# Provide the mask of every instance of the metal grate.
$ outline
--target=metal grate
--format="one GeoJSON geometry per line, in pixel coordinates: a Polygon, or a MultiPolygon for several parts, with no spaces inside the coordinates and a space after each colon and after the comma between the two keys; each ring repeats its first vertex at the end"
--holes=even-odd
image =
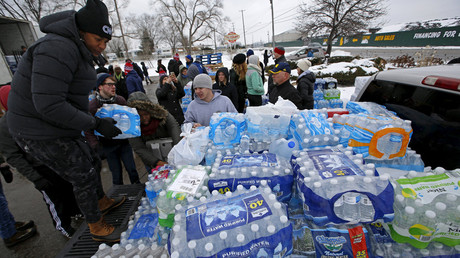
{"type": "MultiPolygon", "coordinates": [[[[135,184],[131,185],[119,185],[115,186],[106,194],[110,197],[126,196],[126,202],[112,211],[104,217],[107,222],[116,226],[121,226],[126,227],[129,221],[129,217],[135,212],[143,195],[145,186],[142,184],[135,184]]],[[[93,241],[89,232],[89,229],[86,223],[82,223],[82,224],[75,233],[73,237],[69,240],[57,257],[91,257],[98,249],[101,242],[93,241]]]]}

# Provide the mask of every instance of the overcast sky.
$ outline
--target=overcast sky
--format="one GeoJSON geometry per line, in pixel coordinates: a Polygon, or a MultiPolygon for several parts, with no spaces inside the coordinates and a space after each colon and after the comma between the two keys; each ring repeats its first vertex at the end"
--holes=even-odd
{"type": "MultiPolygon", "coordinates": [[[[271,40],[271,12],[269,0],[224,0],[224,15],[229,17],[231,22],[227,24],[223,32],[225,34],[234,29],[236,33],[241,35],[240,41],[244,44],[242,18],[242,12],[239,10],[243,10],[247,44],[259,41],[268,41],[267,32],[271,40]]],[[[400,23],[436,19],[460,17],[460,0],[387,0],[385,5],[388,5],[388,16],[382,17],[381,21],[386,21],[385,25],[394,25],[400,23]]],[[[275,35],[295,27],[299,9],[298,5],[302,2],[311,2],[307,0],[273,0],[275,21],[275,35]]],[[[149,4],[149,0],[131,0],[127,11],[138,14],[153,9],[149,4]]]]}

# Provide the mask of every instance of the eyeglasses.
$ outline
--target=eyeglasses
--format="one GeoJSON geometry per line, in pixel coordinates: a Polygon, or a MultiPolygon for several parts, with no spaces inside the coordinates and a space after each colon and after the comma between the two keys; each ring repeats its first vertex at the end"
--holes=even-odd
{"type": "Polygon", "coordinates": [[[111,87],[116,85],[116,83],[103,83],[100,85],[107,85],[111,87]]]}

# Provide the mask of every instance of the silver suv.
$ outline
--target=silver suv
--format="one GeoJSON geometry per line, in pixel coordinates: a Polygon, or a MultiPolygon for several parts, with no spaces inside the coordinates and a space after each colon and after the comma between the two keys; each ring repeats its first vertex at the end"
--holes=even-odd
{"type": "Polygon", "coordinates": [[[325,58],[325,53],[324,49],[320,46],[307,46],[295,51],[291,52],[286,55],[287,60],[296,60],[306,58],[311,59],[315,57],[321,58],[325,58]],[[310,52],[311,51],[310,57],[308,53],[310,52]]]}
{"type": "Polygon", "coordinates": [[[460,64],[453,64],[419,68],[390,70],[380,72],[372,76],[361,89],[357,89],[351,100],[356,101],[374,102],[383,105],[388,109],[397,113],[400,118],[412,120],[413,134],[409,146],[422,156],[425,166],[430,166],[434,168],[439,166],[448,169],[460,168],[460,64]]]}

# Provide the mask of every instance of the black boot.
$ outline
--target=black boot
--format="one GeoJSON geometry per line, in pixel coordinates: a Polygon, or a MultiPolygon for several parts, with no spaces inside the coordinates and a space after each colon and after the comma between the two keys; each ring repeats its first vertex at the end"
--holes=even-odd
{"type": "Polygon", "coordinates": [[[11,166],[8,165],[0,167],[0,172],[3,176],[5,180],[6,183],[11,183],[13,179],[13,175],[10,169],[10,167],[11,166]]]}
{"type": "Polygon", "coordinates": [[[21,231],[31,228],[35,225],[33,220],[29,220],[31,221],[23,222],[17,222],[15,223],[15,227],[17,231],[21,231]]]}

